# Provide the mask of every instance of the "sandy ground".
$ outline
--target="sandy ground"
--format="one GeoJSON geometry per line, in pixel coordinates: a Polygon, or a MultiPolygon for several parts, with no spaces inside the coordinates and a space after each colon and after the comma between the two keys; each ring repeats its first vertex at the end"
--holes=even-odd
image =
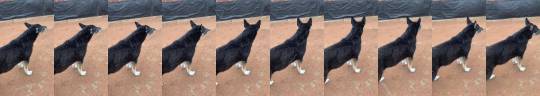
{"type": "MultiPolygon", "coordinates": [[[[55,96],[96,96],[98,95],[103,96],[107,94],[107,50],[108,46],[103,42],[107,42],[108,37],[103,34],[97,33],[92,38],[88,44],[88,48],[86,54],[83,65],[83,69],[84,69],[88,72],[86,76],[80,76],[77,71],[72,68],[73,66],[61,73],[54,75],[54,92],[55,96]]],[[[78,19],[74,19],[59,21],[55,21],[55,28],[47,34],[50,34],[55,37],[48,40],[56,47],[60,45],[78,33],[81,29],[78,23],[82,23],[86,25],[94,25],[101,28],[105,31],[108,27],[107,16],[98,16],[96,17],[91,17],[78,19]]]]}
{"type": "MultiPolygon", "coordinates": [[[[257,20],[261,20],[261,25],[256,37],[253,43],[250,54],[248,58],[247,64],[247,68],[251,70],[251,74],[248,76],[243,75],[239,69],[235,67],[232,67],[228,70],[219,74],[216,78],[219,85],[216,86],[216,94],[220,96],[266,96],[270,94],[269,89],[269,51],[270,47],[269,45],[270,35],[269,30],[270,26],[269,17],[267,16],[263,16],[261,17],[257,17],[247,18],[250,24],[255,24],[257,20]]],[[[227,43],[238,35],[244,30],[243,25],[243,19],[235,19],[233,20],[221,21],[217,22],[217,32],[209,34],[210,40],[214,42],[211,44],[214,48],[214,53],[216,48],[220,47],[227,43]]]]}
{"type": "Polygon", "coordinates": [[[0,33],[0,46],[3,46],[19,36],[21,34],[27,29],[23,23],[26,22],[33,24],[39,24],[47,26],[47,30],[43,33],[40,34],[34,43],[33,52],[30,58],[29,65],[29,69],[33,71],[33,75],[29,76],[24,75],[23,71],[19,67],[14,68],[10,71],[0,75],[0,94],[7,96],[21,96],[34,95],[51,96],[54,94],[53,87],[53,70],[52,57],[53,59],[52,49],[56,46],[54,46],[48,41],[54,38],[53,34],[49,33],[54,27],[53,15],[46,16],[32,17],[12,20],[0,21],[0,30],[2,30],[0,33]]]}
{"type": "MultiPolygon", "coordinates": [[[[274,73],[272,77],[274,83],[270,88],[272,96],[320,96],[324,95],[323,74],[324,52],[323,54],[324,45],[323,40],[324,42],[324,22],[322,16],[312,17],[313,21],[310,33],[308,37],[306,52],[303,61],[303,63],[298,65],[306,70],[306,74],[300,75],[294,67],[290,66],[280,71],[274,73]]],[[[280,44],[293,35],[297,31],[296,19],[285,19],[287,20],[272,21],[271,26],[271,46],[274,47],[280,44]]],[[[307,22],[308,18],[301,18],[302,22],[307,22]]]]}
{"type": "Polygon", "coordinates": [[[153,34],[148,36],[142,46],[141,52],[136,66],[139,71],[141,71],[141,76],[137,77],[133,76],[126,66],[119,71],[115,73],[108,75],[108,95],[110,96],[143,95],[141,96],[156,95],[161,95],[162,91],[161,68],[161,50],[162,46],[157,46],[159,45],[168,44],[162,41],[167,38],[156,38],[155,35],[166,34],[161,32],[162,23],[161,20],[161,16],[154,16],[152,17],[147,17],[141,18],[131,19],[109,22],[109,27],[100,34],[105,36],[110,39],[104,44],[109,47],[108,48],[114,45],[122,39],[126,37],[136,29],[134,21],[137,21],[143,25],[147,25],[151,27],[156,29],[153,34]]]}
{"type": "Polygon", "coordinates": [[[216,32],[216,21],[215,16],[210,16],[208,17],[203,17],[170,21],[164,22],[161,34],[157,34],[153,37],[163,39],[162,43],[159,44],[160,48],[163,48],[169,45],[173,42],[188,32],[191,28],[188,20],[193,20],[197,24],[201,24],[207,28],[210,29],[209,33],[201,38],[197,45],[194,57],[193,58],[192,67],[197,73],[193,76],[188,76],[184,69],[178,68],[162,76],[163,80],[163,96],[177,96],[181,95],[188,96],[216,96],[215,87],[215,64],[215,54],[214,47],[210,44],[213,42],[209,38],[219,38],[219,36],[215,36],[216,32]]]}
{"type": "MultiPolygon", "coordinates": [[[[464,72],[461,66],[457,62],[453,62],[453,63],[447,66],[441,67],[438,74],[441,78],[437,81],[433,81],[433,95],[436,96],[486,96],[486,90],[485,83],[486,85],[485,74],[485,50],[484,39],[485,35],[491,33],[484,31],[480,33],[475,35],[473,39],[472,46],[469,54],[470,54],[466,63],[472,70],[469,72],[464,72]]],[[[433,21],[433,29],[432,42],[433,46],[438,45],[448,40],[463,30],[467,24],[466,22],[466,18],[457,18],[455,19],[451,19],[437,20],[433,21]]],[[[471,17],[472,22],[477,21],[482,28],[487,29],[485,17],[471,17]]]]}
{"type": "MultiPolygon", "coordinates": [[[[371,16],[366,18],[366,24],[362,36],[362,46],[358,63],[358,67],[362,69],[360,73],[355,73],[350,66],[345,65],[340,68],[330,71],[328,78],[331,80],[325,85],[324,94],[328,96],[334,95],[339,96],[375,96],[378,94],[377,75],[377,30],[378,20],[377,16],[371,16]]],[[[346,19],[341,19],[329,21],[325,21],[324,34],[324,43],[326,48],[338,42],[350,33],[352,27],[351,22],[349,18],[344,18],[346,19]]],[[[356,21],[360,22],[362,17],[356,17],[356,21]]]]}
{"type": "MultiPolygon", "coordinates": [[[[417,35],[417,40],[416,51],[414,55],[414,59],[412,61],[413,66],[416,68],[416,72],[412,73],[408,71],[406,65],[402,64],[397,65],[393,67],[386,69],[383,75],[385,78],[384,82],[379,83],[379,96],[394,96],[401,95],[405,94],[413,96],[428,96],[432,95],[431,68],[431,32],[432,26],[431,17],[427,16],[426,17],[422,17],[421,28],[417,35]]],[[[379,21],[378,28],[379,34],[377,34],[379,47],[380,47],[394,40],[402,34],[407,27],[406,20],[405,18],[399,18],[397,19],[385,20],[379,21]]],[[[418,18],[412,18],[412,21],[416,22],[418,18]]]]}
{"type": "MultiPolygon", "coordinates": [[[[523,72],[520,72],[515,65],[508,62],[503,65],[498,65],[494,70],[494,74],[497,76],[492,80],[487,80],[486,88],[487,90],[487,95],[492,96],[507,96],[511,95],[516,96],[529,96],[536,95],[540,89],[540,84],[536,82],[540,81],[540,65],[536,64],[536,63],[540,62],[540,36],[533,36],[529,41],[522,63],[527,67],[527,70],[523,72]]],[[[506,38],[525,26],[524,18],[509,18],[511,19],[489,20],[487,22],[487,26],[489,27],[486,33],[485,40],[486,47],[506,38]]],[[[533,24],[540,25],[540,17],[528,18],[533,24]]]]}

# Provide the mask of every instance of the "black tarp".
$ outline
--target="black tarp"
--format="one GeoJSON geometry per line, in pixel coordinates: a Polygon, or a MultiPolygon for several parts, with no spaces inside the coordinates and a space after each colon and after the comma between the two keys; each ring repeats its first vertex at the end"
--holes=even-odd
{"type": "Polygon", "coordinates": [[[106,9],[107,4],[107,0],[71,0],[67,1],[59,1],[54,3],[54,20],[57,21],[69,19],[81,18],[94,16],[105,15],[106,15],[106,11],[103,11],[103,9],[106,9]],[[104,7],[106,8],[101,8],[104,7]]]}
{"type": "Polygon", "coordinates": [[[49,15],[53,14],[52,9],[53,4],[52,0],[0,0],[0,20],[7,20],[12,19],[29,17],[38,16],[49,15]]]}
{"type": "Polygon", "coordinates": [[[485,16],[486,0],[443,0],[441,1],[432,1],[431,13],[432,17],[433,20],[442,19],[456,18],[465,17],[470,16],[468,17],[479,16],[485,16]]]}
{"type": "Polygon", "coordinates": [[[162,19],[164,21],[169,21],[179,19],[184,19],[188,18],[201,17],[215,15],[214,9],[215,7],[215,0],[176,0],[178,1],[166,2],[162,2],[162,9],[161,9],[163,14],[162,19]]]}
{"type": "Polygon", "coordinates": [[[333,1],[324,1],[324,16],[325,20],[331,20],[345,18],[349,17],[364,16],[376,16],[377,0],[337,0],[333,1]]]}
{"type": "Polygon", "coordinates": [[[487,1],[487,9],[486,7],[487,15],[487,19],[500,19],[518,17],[519,17],[540,16],[540,0],[497,0],[493,1],[487,1]]]}
{"type": "Polygon", "coordinates": [[[270,17],[272,21],[277,20],[278,20],[301,17],[314,16],[318,16],[323,15],[323,8],[324,4],[323,0],[289,0],[285,1],[280,1],[272,2],[270,11],[271,13],[270,17]]]}
{"type": "Polygon", "coordinates": [[[271,0],[229,0],[231,1],[217,2],[215,9],[216,19],[219,21],[225,20],[242,18],[253,17],[268,15],[269,15],[269,11],[268,13],[271,0]]]}
{"type": "Polygon", "coordinates": [[[408,17],[419,16],[430,16],[431,0],[381,0],[378,5],[377,12],[379,20],[391,19],[410,16],[408,17]]]}
{"type": "Polygon", "coordinates": [[[160,14],[161,2],[160,0],[128,0],[124,1],[114,2],[109,2],[108,5],[108,19],[109,21],[113,21],[127,19],[144,17],[161,15],[160,14]]]}

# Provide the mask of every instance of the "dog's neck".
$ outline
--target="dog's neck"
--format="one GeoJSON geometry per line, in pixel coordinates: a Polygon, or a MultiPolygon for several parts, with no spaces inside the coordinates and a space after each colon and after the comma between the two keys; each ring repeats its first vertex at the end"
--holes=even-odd
{"type": "Polygon", "coordinates": [[[417,26],[409,25],[406,30],[407,31],[403,33],[400,37],[402,39],[416,40],[416,37],[418,32],[420,28],[419,27],[421,26],[417,26]]]}
{"type": "Polygon", "coordinates": [[[363,26],[354,27],[350,30],[352,31],[342,40],[356,40],[361,39],[362,33],[363,35],[363,30],[364,26],[362,25],[363,26]]]}
{"type": "Polygon", "coordinates": [[[16,42],[20,44],[26,44],[24,45],[30,44],[30,46],[34,44],[32,43],[34,43],[36,39],[39,34],[40,33],[35,32],[38,30],[33,30],[30,28],[28,29],[24,32],[21,35],[11,42],[11,43],[15,43],[16,42]],[[21,43],[18,42],[23,42],[21,43]]]}
{"type": "Polygon", "coordinates": [[[245,29],[237,38],[236,36],[236,40],[239,40],[241,42],[252,42],[250,43],[249,44],[253,43],[254,40],[257,34],[258,28],[257,30],[253,29],[245,29]]]}
{"type": "Polygon", "coordinates": [[[289,40],[296,41],[304,43],[307,41],[307,38],[310,32],[310,29],[308,28],[299,28],[296,32],[289,40]]]}
{"type": "Polygon", "coordinates": [[[528,25],[526,26],[518,31],[518,32],[515,33],[511,36],[507,38],[511,39],[510,38],[516,39],[520,39],[520,41],[524,41],[526,42],[530,39],[532,38],[533,32],[530,30],[529,29],[533,26],[528,26],[528,25]]]}
{"type": "Polygon", "coordinates": [[[87,44],[93,36],[93,35],[90,31],[89,29],[84,29],[80,31],[73,37],[71,38],[74,40],[87,44]]]}
{"type": "Polygon", "coordinates": [[[131,46],[139,46],[145,41],[147,34],[145,31],[147,30],[143,28],[138,28],[135,32],[131,33],[127,38],[122,41],[126,42],[130,42],[129,43],[133,45],[131,46]]]}
{"type": "Polygon", "coordinates": [[[200,39],[202,35],[202,32],[200,31],[203,31],[202,27],[194,27],[186,33],[182,38],[183,38],[182,40],[193,43],[197,43],[200,39]]]}
{"type": "Polygon", "coordinates": [[[462,40],[469,41],[473,40],[472,39],[475,35],[477,30],[474,28],[475,24],[474,23],[470,23],[472,24],[468,24],[460,33],[453,38],[460,38],[462,40]]]}

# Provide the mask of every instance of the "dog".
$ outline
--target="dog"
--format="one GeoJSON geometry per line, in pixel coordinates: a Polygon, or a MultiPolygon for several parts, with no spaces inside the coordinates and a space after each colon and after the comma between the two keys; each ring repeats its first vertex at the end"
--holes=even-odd
{"type": "Polygon", "coordinates": [[[135,22],[137,29],[133,32],[127,37],[120,41],[116,44],[108,49],[108,74],[110,74],[114,73],[118,71],[125,65],[127,65],[127,67],[131,69],[132,74],[135,76],[140,76],[141,72],[136,70],[135,65],[137,63],[141,48],[142,44],[145,40],[147,35],[153,34],[152,33],[156,30],[147,25],[142,25],[137,22],[135,22]]]}
{"type": "Polygon", "coordinates": [[[416,46],[416,38],[417,34],[420,29],[421,25],[421,18],[420,18],[415,22],[411,21],[409,17],[406,18],[406,19],[408,26],[405,32],[399,37],[393,41],[379,48],[378,49],[378,74],[379,82],[383,82],[381,81],[384,80],[383,73],[385,69],[392,67],[398,64],[399,63],[406,64],[410,72],[415,72],[416,69],[415,69],[411,63],[411,61],[413,58],[415,52],[416,46]]]}
{"type": "Polygon", "coordinates": [[[244,18],[244,28],[245,28],[243,32],[235,38],[224,45],[216,49],[216,76],[220,73],[225,71],[232,67],[234,65],[236,65],[242,71],[244,75],[249,75],[251,71],[248,69],[246,67],[247,60],[249,56],[252,44],[256,37],[256,36],[261,24],[261,23],[260,19],[256,24],[249,24],[244,18]]]}
{"type": "Polygon", "coordinates": [[[359,53],[360,55],[361,47],[361,38],[365,24],[365,17],[363,17],[361,22],[357,22],[352,16],[351,18],[351,22],[352,28],[349,34],[344,38],[340,41],[324,49],[324,76],[325,84],[331,79],[328,79],[328,75],[331,70],[336,69],[340,67],[346,63],[351,66],[355,73],[359,73],[362,69],[357,68],[357,64],[359,53]]]}
{"type": "Polygon", "coordinates": [[[179,67],[185,68],[187,73],[189,76],[193,76],[196,72],[191,69],[191,64],[195,51],[195,49],[200,38],[209,32],[210,30],[205,27],[201,24],[202,25],[196,25],[193,21],[189,21],[192,28],[183,36],[166,47],[162,49],[162,74],[168,73],[172,71],[179,65],[181,66],[179,67]]]}
{"type": "Polygon", "coordinates": [[[476,21],[472,22],[467,16],[467,26],[460,32],[449,40],[442,43],[432,48],[432,80],[438,80],[439,76],[437,74],[440,67],[446,66],[450,64],[457,59],[458,62],[462,67],[465,72],[469,72],[472,68],[467,67],[466,63],[465,63],[468,57],[469,53],[471,47],[472,39],[475,35],[476,34],[481,32],[484,30],[481,26],[480,27],[476,21]]]}
{"type": "MultiPolygon", "coordinates": [[[[312,24],[312,20],[310,17],[307,23],[302,23],[302,22],[299,17],[298,19],[297,17],[297,26],[298,28],[295,34],[291,37],[282,43],[270,49],[270,79],[272,78],[272,74],[277,71],[279,71],[285,69],[288,65],[292,63],[292,64],[297,70],[300,75],[304,74],[305,70],[298,65],[302,62],[306,48],[308,35],[309,35],[312,24]]],[[[270,80],[270,85],[272,85],[274,80],[270,80]]]]}
{"type": "Polygon", "coordinates": [[[23,69],[24,73],[28,76],[32,75],[32,71],[28,68],[29,61],[32,53],[33,45],[35,41],[39,34],[44,33],[47,28],[48,27],[38,24],[31,24],[24,22],[26,23],[24,23],[27,28],[28,29],[19,36],[6,45],[2,47],[0,47],[0,74],[7,72],[12,69],[17,65],[23,69]]]}
{"type": "Polygon", "coordinates": [[[84,76],[87,72],[83,70],[82,66],[86,52],[88,43],[91,39],[95,33],[101,32],[101,28],[94,25],[85,25],[81,23],[79,23],[81,30],[75,35],[70,39],[66,41],[62,44],[61,45],[54,48],[54,74],[57,74],[62,72],[66,70],[69,66],[74,65],[79,74],[79,75],[84,76]]]}
{"type": "Polygon", "coordinates": [[[536,25],[532,23],[526,18],[525,21],[525,27],[524,27],[517,32],[503,40],[496,43],[490,46],[486,47],[486,79],[490,80],[494,78],[495,76],[493,73],[494,69],[496,66],[504,64],[511,59],[513,64],[517,65],[518,69],[522,72],[526,70],[526,67],[521,62],[527,46],[528,40],[532,38],[533,35],[537,35],[540,34],[540,31],[536,25]]]}

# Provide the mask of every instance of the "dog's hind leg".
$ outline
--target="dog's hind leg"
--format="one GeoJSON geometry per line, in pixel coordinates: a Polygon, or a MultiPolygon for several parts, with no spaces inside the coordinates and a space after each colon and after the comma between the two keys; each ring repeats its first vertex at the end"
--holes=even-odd
{"type": "Polygon", "coordinates": [[[415,72],[415,69],[412,64],[411,61],[412,60],[411,57],[408,57],[404,59],[401,61],[402,64],[406,64],[410,72],[415,72]]]}
{"type": "Polygon", "coordinates": [[[185,61],[181,63],[180,66],[181,68],[185,68],[188,75],[189,76],[193,76],[195,73],[194,69],[193,71],[191,67],[191,62],[189,61],[185,61]]]}
{"type": "Polygon", "coordinates": [[[234,64],[237,66],[240,70],[241,68],[241,72],[242,71],[244,75],[250,75],[250,72],[252,72],[248,69],[247,68],[245,65],[247,63],[244,61],[240,61],[234,64]]]}
{"type": "Polygon", "coordinates": [[[129,63],[128,61],[127,67],[131,69],[132,74],[135,76],[140,76],[141,74],[141,72],[136,70],[135,65],[136,63],[132,61],[130,61],[129,63]]]}
{"type": "Polygon", "coordinates": [[[30,69],[29,71],[28,65],[28,61],[22,61],[17,64],[17,66],[18,64],[20,68],[21,67],[26,75],[28,76],[32,75],[32,71],[30,69]]]}
{"type": "Polygon", "coordinates": [[[519,70],[522,72],[526,70],[526,68],[527,67],[523,66],[522,62],[521,64],[522,58],[518,56],[519,57],[514,57],[512,60],[513,64],[516,64],[519,70]]]}
{"type": "Polygon", "coordinates": [[[468,72],[472,69],[468,67],[467,68],[466,62],[466,58],[464,57],[459,57],[458,60],[458,62],[462,67],[465,72],[468,72]]]}
{"type": "Polygon", "coordinates": [[[353,58],[349,60],[348,59],[347,64],[351,66],[355,73],[359,73],[361,70],[361,69],[357,67],[357,63],[358,63],[356,58],[353,58]]]}
{"type": "Polygon", "coordinates": [[[294,68],[295,66],[299,74],[303,75],[305,73],[305,69],[302,68],[298,65],[303,62],[299,60],[296,60],[292,62],[292,66],[293,64],[294,68]]]}
{"type": "Polygon", "coordinates": [[[74,66],[77,71],[78,71],[80,76],[85,76],[87,72],[83,70],[82,66],[82,62],[76,61],[75,63],[74,61],[74,66]]]}

